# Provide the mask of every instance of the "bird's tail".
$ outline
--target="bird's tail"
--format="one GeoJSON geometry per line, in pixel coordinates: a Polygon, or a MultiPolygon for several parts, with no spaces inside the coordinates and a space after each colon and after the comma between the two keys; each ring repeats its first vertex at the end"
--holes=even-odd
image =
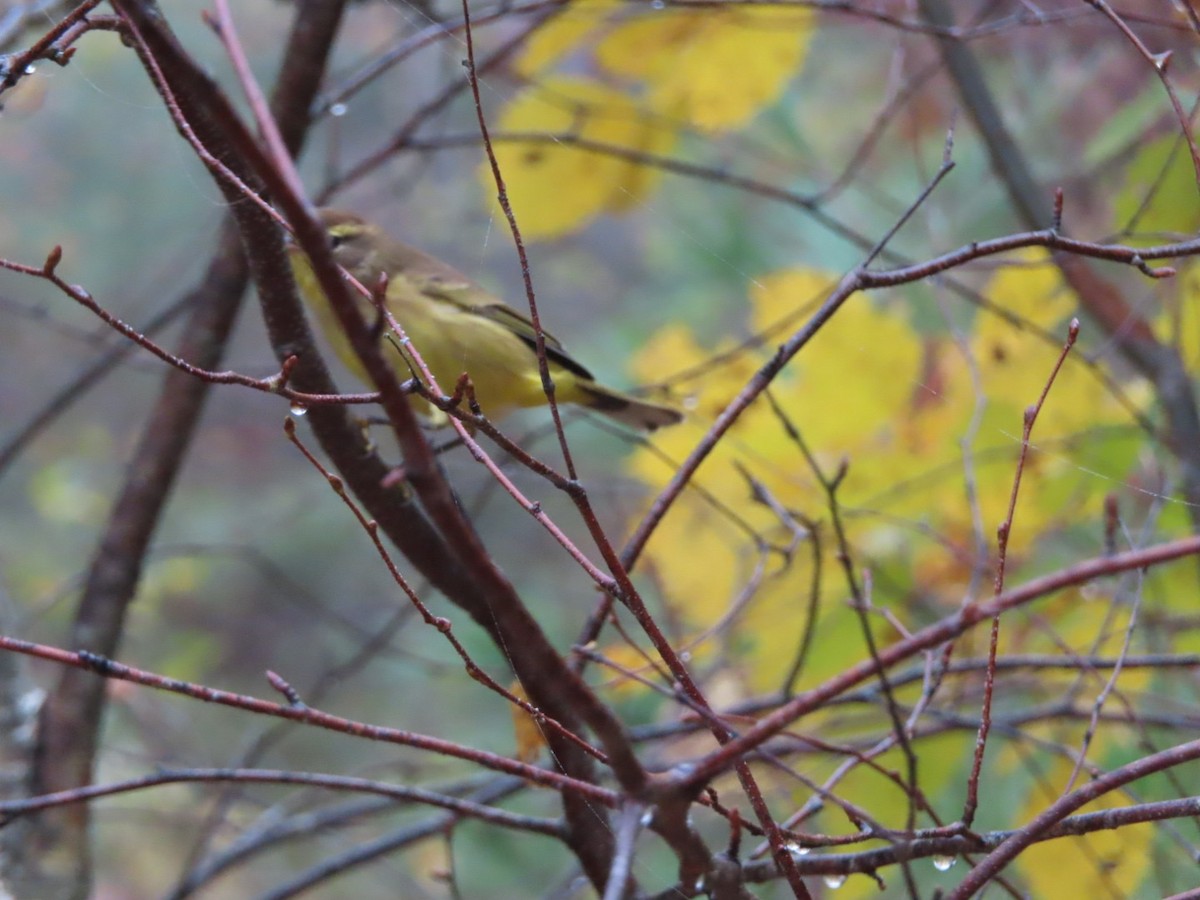
{"type": "Polygon", "coordinates": [[[580,394],[578,402],[630,427],[650,431],[682,421],[684,413],[675,407],[639,399],[591,381],[581,380],[576,383],[580,394]]]}

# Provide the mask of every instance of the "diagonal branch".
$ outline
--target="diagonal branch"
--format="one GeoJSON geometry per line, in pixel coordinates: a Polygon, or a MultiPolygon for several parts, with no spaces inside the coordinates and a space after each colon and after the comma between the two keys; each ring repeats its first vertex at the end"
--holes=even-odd
{"type": "MultiPolygon", "coordinates": [[[[619,720],[566,664],[489,555],[460,508],[418,428],[407,396],[358,310],[306,198],[297,194],[283,169],[291,166],[290,159],[272,157],[245,128],[225,95],[180,46],[147,0],[113,0],[114,8],[128,21],[147,67],[162,73],[163,81],[191,131],[203,141],[206,149],[244,184],[260,181],[277,208],[283,212],[372,382],[404,452],[406,478],[397,485],[376,456],[362,453],[363,438],[348,439],[345,412],[314,409],[310,417],[319,439],[369,514],[420,570],[455,603],[468,611],[503,649],[532,702],[567,729],[579,732],[585,723],[595,733],[623,790],[635,797],[647,790],[648,779],[619,720]],[[212,151],[216,147],[232,148],[226,155],[212,151]]],[[[298,305],[278,225],[257,203],[234,203],[274,347],[281,357],[299,356],[292,380],[301,389],[328,387],[328,376],[310,351],[311,338],[298,305]]],[[[601,886],[609,872],[613,841],[605,813],[569,793],[563,797],[571,846],[594,884],[601,886]]],[[[579,746],[552,733],[547,737],[561,771],[580,781],[596,781],[594,762],[579,746]]],[[[225,173],[210,165],[231,202],[244,200],[225,173]]]]}

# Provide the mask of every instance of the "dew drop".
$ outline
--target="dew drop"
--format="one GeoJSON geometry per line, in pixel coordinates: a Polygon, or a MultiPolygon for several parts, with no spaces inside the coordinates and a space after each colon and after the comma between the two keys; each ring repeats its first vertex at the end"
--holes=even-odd
{"type": "Polygon", "coordinates": [[[690,394],[683,399],[682,404],[685,410],[692,411],[698,408],[700,400],[697,394],[690,394]]]}
{"type": "Polygon", "coordinates": [[[308,408],[302,404],[298,403],[293,403],[290,408],[291,414],[297,417],[302,417],[307,414],[308,408]]]}
{"type": "Polygon", "coordinates": [[[685,778],[693,772],[696,768],[695,763],[689,762],[681,762],[672,767],[672,773],[681,778],[685,778]]]}
{"type": "Polygon", "coordinates": [[[937,871],[942,872],[947,871],[954,866],[957,860],[956,856],[936,855],[932,859],[933,866],[937,871]]]}
{"type": "Polygon", "coordinates": [[[811,848],[803,847],[795,841],[789,841],[784,846],[786,851],[793,856],[800,857],[807,855],[811,852],[811,848]]]}
{"type": "Polygon", "coordinates": [[[640,818],[640,825],[644,828],[650,827],[654,821],[654,810],[650,809],[643,813],[643,814],[640,818]]]}
{"type": "Polygon", "coordinates": [[[339,102],[332,104],[329,108],[329,115],[336,118],[344,116],[348,112],[348,108],[346,104],[339,102]]]}
{"type": "Polygon", "coordinates": [[[18,699],[17,704],[17,710],[22,717],[29,717],[33,716],[41,709],[46,696],[45,691],[39,688],[33,688],[22,693],[18,699]]]}
{"type": "Polygon", "coordinates": [[[844,885],[847,879],[846,875],[842,874],[831,874],[823,877],[823,880],[826,886],[834,890],[838,889],[844,885]]]}
{"type": "Polygon", "coordinates": [[[31,64],[25,67],[24,74],[29,75],[33,75],[36,71],[36,67],[31,64]]]}
{"type": "Polygon", "coordinates": [[[692,889],[697,893],[701,893],[705,890],[706,882],[706,877],[702,873],[696,880],[692,889]]]}

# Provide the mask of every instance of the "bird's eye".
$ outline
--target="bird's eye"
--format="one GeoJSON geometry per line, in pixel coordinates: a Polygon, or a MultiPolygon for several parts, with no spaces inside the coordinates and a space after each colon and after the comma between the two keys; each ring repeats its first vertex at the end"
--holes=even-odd
{"type": "Polygon", "coordinates": [[[346,235],[339,233],[333,232],[329,234],[329,244],[331,249],[335,250],[344,243],[346,239],[346,235]]]}

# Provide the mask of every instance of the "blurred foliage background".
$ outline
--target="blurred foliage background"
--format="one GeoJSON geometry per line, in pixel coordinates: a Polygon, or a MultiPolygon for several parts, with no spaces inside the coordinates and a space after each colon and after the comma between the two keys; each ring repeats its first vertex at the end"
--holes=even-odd
{"type": "MultiPolygon", "coordinates": [[[[568,417],[583,481],[618,538],[756,368],[911,205],[938,168],[951,125],[955,169],[888,246],[912,261],[1023,228],[939,65],[936,45],[903,3],[839,13],[797,7],[643,4],[573,0],[481,78],[481,96],[528,249],[544,324],[607,383],[666,385],[692,418],[646,447],[586,416],[568,417]],[[624,157],[580,150],[578,140],[618,147],[624,157]],[[692,167],[681,172],[646,165],[648,156],[692,167]]],[[[235,691],[266,695],[263,670],[279,671],[313,705],[511,755],[516,739],[508,710],[463,674],[460,661],[411,614],[343,505],[282,436],[286,404],[268,395],[217,387],[149,558],[121,658],[131,664],[235,691]]],[[[855,299],[774,385],[775,400],[828,472],[850,460],[842,495],[856,564],[873,572],[874,600],[913,629],[952,612],[966,596],[985,593],[1020,442],[1021,412],[1038,397],[1078,303],[1041,252],[980,260],[955,274],[966,295],[937,278],[855,299]]],[[[0,256],[34,264],[59,243],[63,275],[140,328],[169,312],[207,260],[224,201],[170,123],[132,54],[111,34],[90,33],[69,67],[41,63],[6,99],[0,119],[0,256]]],[[[76,592],[163,367],[43,284],[0,270],[0,583],[6,632],[53,644],[62,638],[76,592]],[[80,385],[81,373],[118,351],[117,365],[80,385]],[[14,445],[47,409],[54,419],[14,445]]],[[[759,401],[696,479],[732,516],[693,491],[657,534],[641,578],[680,645],[690,641],[710,696],[730,704],[781,689],[817,603],[821,622],[796,686],[813,686],[865,653],[843,580],[811,571],[834,547],[778,549],[828,513],[820,486],[770,405],[759,401]],[[755,482],[793,516],[751,500],[755,482]]],[[[483,158],[469,91],[420,120],[405,146],[350,180],[346,177],[463,75],[464,46],[457,5],[373,1],[353,6],[334,58],[323,117],[301,167],[308,187],[442,257],[521,307],[522,273],[483,158]],[[408,46],[407,58],[344,99],[340,92],[365,65],[408,46]]],[[[1077,4],[995,4],[970,43],[1040,185],[1066,191],[1065,230],[1087,240],[1165,240],[1197,229],[1195,173],[1156,73],[1104,18],[1077,4]]],[[[1161,424],[1154,393],[1088,318],[1044,413],[1014,532],[1010,583],[1105,552],[1104,501],[1120,504],[1119,545],[1143,546],[1192,529],[1173,456],[1145,426],[1161,424]]],[[[468,778],[466,767],[416,753],[269,723],[115,683],[98,781],[138,775],[157,765],[234,766],[270,734],[256,764],[425,783],[468,778]]],[[[316,800],[288,789],[188,786],[98,803],[100,897],[169,896],[193,857],[316,800]]],[[[311,890],[310,896],[443,897],[451,867],[460,897],[571,896],[572,860],[543,840],[463,824],[449,843],[437,837],[311,890]]],[[[1182,562],[1135,584],[1122,581],[1055,600],[1005,630],[1002,653],[1113,656],[1140,610],[1131,652],[1189,654],[1197,649],[1195,564],[1182,562]]],[[[561,648],[570,647],[597,598],[550,537],[514,508],[463,452],[443,459],[489,547],[561,648]]],[[[1185,836],[1135,829],[1035,849],[1013,877],[1035,896],[1162,896],[1193,881],[1194,827],[1185,836]]],[[[995,739],[980,827],[1015,828],[1068,781],[1061,748],[1078,746],[1089,722],[1084,714],[1043,719],[995,739]]],[[[1191,674],[1121,673],[1131,728],[1107,723],[1090,752],[1100,767],[1116,766],[1196,720],[1191,674]]],[[[417,809],[389,812],[287,844],[215,880],[201,896],[262,896],[309,866],[426,815],[417,809]]],[[[921,737],[923,789],[951,821],[961,804],[980,694],[966,681],[921,737]]],[[[1199,365],[1196,277],[1184,262],[1180,278],[1154,283],[1130,268],[1104,272],[1192,370],[1199,365]]],[[[259,79],[270,80],[292,11],[290,4],[257,0],[236,4],[237,24],[259,79]]],[[[1178,48],[1169,75],[1179,91],[1196,94],[1195,34],[1165,5],[1136,22],[1156,48],[1178,48]]],[[[1084,711],[1104,684],[1072,670],[1009,682],[1002,698],[1018,713],[1065,693],[1084,711]]],[[[183,42],[237,98],[227,60],[193,2],[161,3],[183,42]]],[[[531,4],[529,14],[473,2],[480,58],[525,34],[553,5],[531,4]]],[[[277,371],[257,308],[243,311],[226,367],[258,377],[277,371]]],[[[673,703],[596,672],[602,691],[635,726],[679,718],[673,703]]],[[[852,744],[887,731],[877,699],[851,712],[835,708],[804,727],[852,744]]],[[[863,768],[836,791],[898,827],[905,801],[863,768]]],[[[592,546],[568,502],[516,467],[511,473],[589,553],[592,546]]],[[[533,451],[555,456],[542,410],[504,423],[533,451]]],[[[455,625],[474,658],[504,681],[502,655],[460,615],[455,625]]],[[[638,860],[638,878],[671,883],[670,859],[652,844],[638,860]]],[[[781,777],[776,798],[800,807],[808,791],[781,777]]],[[[957,874],[923,866],[922,889],[953,884],[957,874]]],[[[874,881],[856,876],[840,896],[881,896],[874,881]]],[[[516,805],[552,815],[556,798],[532,793],[516,805]]],[[[683,741],[653,754],[662,764],[695,752],[683,741]]],[[[602,651],[637,666],[641,656],[616,640],[602,651]]],[[[828,814],[807,830],[849,831],[845,818],[828,814]]],[[[1136,797],[1176,796],[1177,788],[1161,778],[1136,797]]],[[[804,771],[817,780],[841,761],[832,755],[804,771]]],[[[154,338],[172,345],[170,322],[154,338]]]]}

